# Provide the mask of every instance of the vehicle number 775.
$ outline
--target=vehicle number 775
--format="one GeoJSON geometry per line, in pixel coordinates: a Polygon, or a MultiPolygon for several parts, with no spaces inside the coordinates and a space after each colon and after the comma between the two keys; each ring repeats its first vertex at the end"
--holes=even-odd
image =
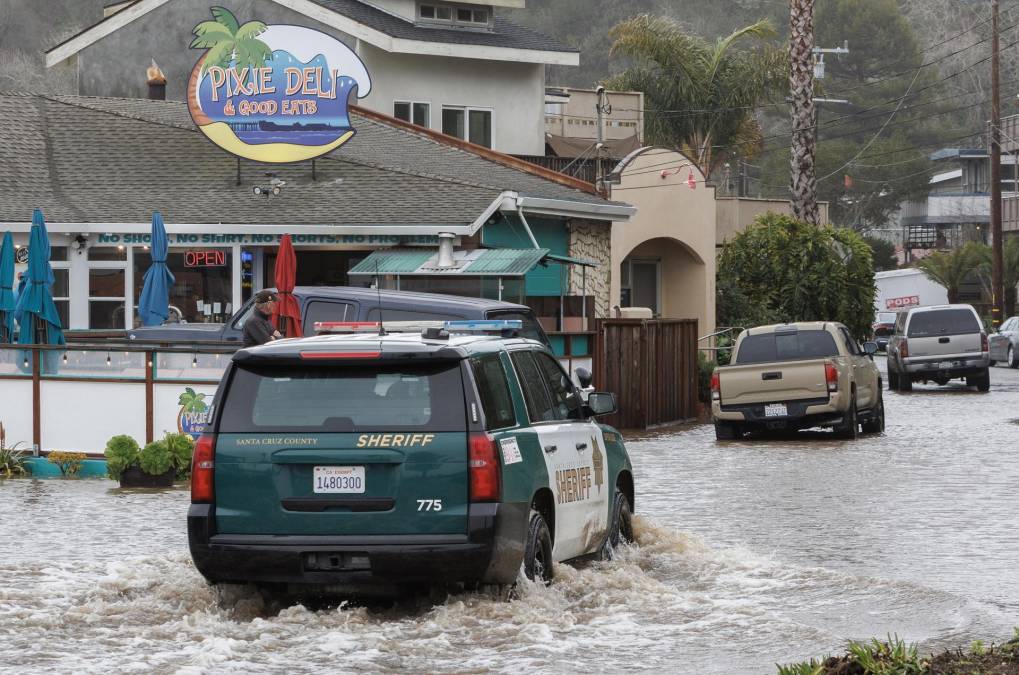
{"type": "Polygon", "coordinates": [[[416,501],[418,506],[417,511],[433,511],[437,512],[442,510],[442,499],[420,499],[416,501]]]}

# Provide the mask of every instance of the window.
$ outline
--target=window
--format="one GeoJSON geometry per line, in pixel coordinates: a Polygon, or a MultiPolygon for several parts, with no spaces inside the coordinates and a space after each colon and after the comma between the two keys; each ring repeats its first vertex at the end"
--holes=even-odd
{"type": "Polygon", "coordinates": [[[428,22],[443,23],[455,26],[474,27],[489,27],[491,14],[487,9],[477,9],[469,7],[427,3],[419,5],[418,17],[428,22]]]}
{"type": "Polygon", "coordinates": [[[485,418],[485,429],[490,430],[500,429],[511,426],[515,423],[515,418],[512,401],[504,370],[498,354],[492,354],[471,359],[471,364],[485,418]]]}
{"type": "Polygon", "coordinates": [[[924,337],[950,335],[956,335],[981,332],[981,328],[973,311],[966,309],[946,309],[914,313],[909,321],[908,337],[924,337]]]}
{"type": "Polygon", "coordinates": [[[442,133],[463,139],[485,147],[492,147],[492,110],[458,107],[442,107],[442,133]]]}
{"type": "Polygon", "coordinates": [[[312,301],[306,305],[305,309],[304,326],[303,331],[305,336],[315,335],[315,322],[336,321],[344,321],[348,320],[348,313],[351,308],[351,305],[339,302],[323,301],[312,301]]]}
{"type": "Polygon", "coordinates": [[[580,417],[577,398],[574,393],[571,381],[563,371],[559,363],[545,353],[535,352],[534,357],[538,365],[543,372],[556,409],[558,419],[579,419],[580,417]]]}
{"type": "Polygon", "coordinates": [[[537,341],[550,346],[550,342],[534,315],[523,311],[508,311],[506,312],[489,312],[485,317],[489,319],[506,320],[520,320],[522,325],[520,332],[521,337],[537,341]]]}
{"type": "Polygon", "coordinates": [[[413,124],[426,127],[430,127],[430,105],[427,103],[398,101],[394,103],[394,117],[413,124]]]}
{"type": "Polygon", "coordinates": [[[54,275],[54,283],[52,289],[52,294],[55,306],[63,329],[69,328],[69,309],[70,305],[69,286],[69,259],[67,246],[52,246],[50,260],[54,275]]]}
{"type": "Polygon", "coordinates": [[[842,327],[839,331],[844,341],[846,347],[849,354],[854,355],[860,355],[861,351],[857,342],[851,335],[846,328],[842,327]]]}
{"type": "MultiPolygon", "coordinates": [[[[169,304],[171,308],[171,317],[176,318],[178,311],[182,320],[189,323],[225,323],[233,313],[232,298],[232,277],[233,255],[230,249],[173,247],[168,250],[166,265],[176,280],[169,290],[169,304]]],[[[133,250],[133,276],[135,305],[141,296],[145,274],[151,265],[151,252],[136,246],[133,250]]]]}
{"type": "Polygon", "coordinates": [[[91,267],[89,271],[89,329],[125,329],[124,313],[125,309],[126,269],[122,267],[91,267]]]}
{"type": "Polygon", "coordinates": [[[391,309],[386,307],[383,302],[382,308],[374,307],[367,312],[365,320],[370,322],[387,321],[442,321],[463,319],[464,317],[451,314],[447,312],[430,312],[417,310],[399,309],[391,309]]]}
{"type": "Polygon", "coordinates": [[[557,419],[556,410],[549,397],[545,382],[545,377],[536,364],[530,351],[520,351],[512,353],[511,358],[522,389],[524,393],[530,422],[554,421],[557,419]]]}
{"type": "Polygon", "coordinates": [[[236,369],[223,404],[221,431],[228,433],[248,433],[257,431],[335,433],[383,431],[462,432],[466,429],[466,413],[463,401],[462,379],[459,364],[415,365],[402,364],[389,366],[249,366],[236,369]]]}
{"type": "Polygon", "coordinates": [[[744,338],[735,357],[738,365],[793,360],[804,360],[838,356],[838,350],[834,338],[826,330],[800,330],[795,332],[754,335],[744,338]]]}

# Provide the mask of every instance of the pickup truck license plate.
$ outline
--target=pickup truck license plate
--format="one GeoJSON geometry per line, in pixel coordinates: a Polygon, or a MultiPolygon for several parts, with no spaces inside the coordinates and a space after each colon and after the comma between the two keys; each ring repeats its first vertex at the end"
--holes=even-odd
{"type": "Polygon", "coordinates": [[[365,493],[365,468],[361,466],[315,466],[313,473],[313,492],[317,494],[330,493],[365,493]]]}
{"type": "Polygon", "coordinates": [[[769,404],[765,406],[765,417],[782,417],[788,415],[786,404],[769,404]]]}
{"type": "Polygon", "coordinates": [[[956,362],[952,361],[943,361],[938,364],[939,369],[943,370],[947,370],[956,367],[956,362]]]}

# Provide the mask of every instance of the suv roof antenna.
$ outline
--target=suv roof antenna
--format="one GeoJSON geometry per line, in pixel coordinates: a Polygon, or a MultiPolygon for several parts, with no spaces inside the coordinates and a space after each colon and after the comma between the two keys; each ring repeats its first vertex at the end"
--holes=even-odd
{"type": "Polygon", "coordinates": [[[375,282],[377,293],[379,317],[379,336],[385,336],[386,334],[384,327],[382,306],[381,285],[381,281],[379,271],[378,259],[376,257],[375,264],[375,269],[376,273],[375,278],[375,282]]]}

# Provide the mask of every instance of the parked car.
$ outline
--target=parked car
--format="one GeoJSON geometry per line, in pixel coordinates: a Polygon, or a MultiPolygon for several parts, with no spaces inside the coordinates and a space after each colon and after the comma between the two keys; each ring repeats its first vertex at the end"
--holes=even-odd
{"type": "Polygon", "coordinates": [[[796,430],[814,427],[829,427],[844,438],[857,438],[861,425],[864,433],[878,433],[884,431],[885,419],[880,374],[872,358],[877,348],[874,342],[866,342],[862,348],[842,324],[831,322],[805,322],[758,327],[742,331],[734,346],[732,365],[716,368],[712,380],[712,411],[717,440],[737,439],[747,432],[769,430],[796,430]]]}
{"type": "MultiPolygon", "coordinates": [[[[479,298],[354,287],[295,287],[293,294],[300,304],[303,335],[314,335],[314,322],[355,321],[439,320],[486,319],[522,320],[523,324],[522,335],[549,345],[549,340],[532,310],[528,306],[479,298]]],[[[254,310],[252,297],[225,323],[176,323],[128,330],[129,339],[150,342],[168,343],[219,341],[240,343],[243,339],[243,324],[254,310]]]]}
{"type": "Polygon", "coordinates": [[[1005,321],[1000,327],[998,332],[989,336],[989,357],[993,366],[998,362],[1002,363],[1012,368],[1019,368],[1019,316],[1013,316],[1005,321]]]}
{"type": "Polygon", "coordinates": [[[873,336],[879,351],[885,351],[890,337],[894,331],[894,327],[897,316],[897,312],[878,312],[872,325],[873,336]]]}
{"type": "Polygon", "coordinates": [[[989,368],[989,339],[973,306],[962,304],[913,308],[900,314],[887,348],[888,390],[911,391],[914,382],[934,382],[943,386],[953,379],[964,379],[968,386],[975,386],[982,392],[990,389],[989,368]]]}
{"type": "Polygon", "coordinates": [[[328,335],[276,342],[236,352],[222,379],[212,420],[195,447],[188,519],[189,548],[197,568],[210,582],[251,583],[293,594],[320,592],[359,595],[396,592],[418,586],[513,585],[522,567],[528,578],[548,582],[555,563],[587,556],[610,558],[614,545],[632,538],[633,470],[620,434],[595,418],[616,411],[614,395],[594,391],[584,404],[566,372],[541,342],[515,337],[459,333],[452,327],[411,333],[328,335]]]}

